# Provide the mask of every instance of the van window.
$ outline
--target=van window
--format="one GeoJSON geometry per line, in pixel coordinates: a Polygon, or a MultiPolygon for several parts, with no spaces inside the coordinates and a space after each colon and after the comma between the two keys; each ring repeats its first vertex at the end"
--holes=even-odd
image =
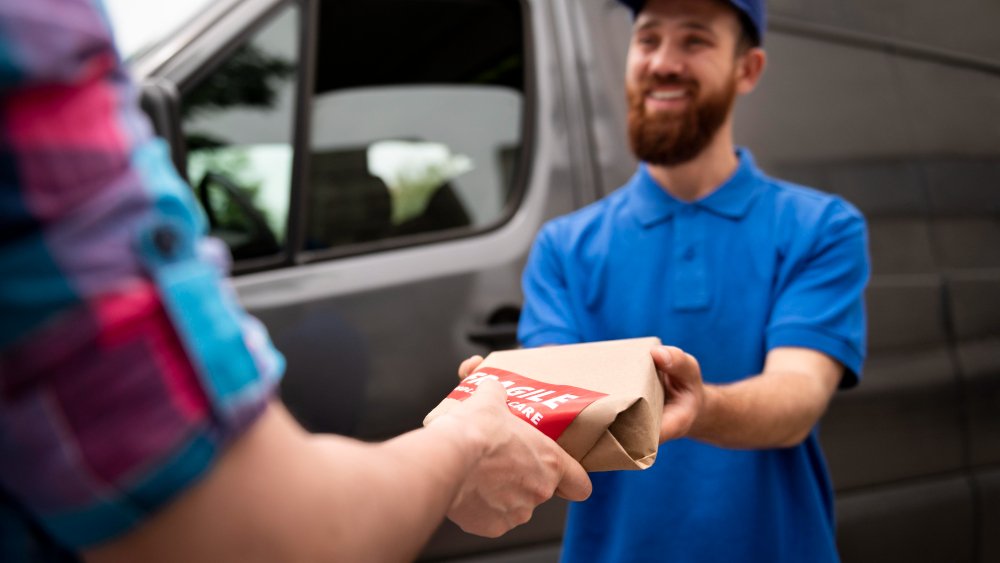
{"type": "Polygon", "coordinates": [[[290,5],[230,54],[200,82],[185,92],[182,103],[182,127],[188,154],[187,175],[209,219],[211,233],[226,242],[236,260],[274,255],[282,252],[286,239],[286,227],[291,190],[294,120],[298,56],[298,9],[290,5]]]}
{"type": "Polygon", "coordinates": [[[307,187],[305,248],[310,249],[341,249],[362,243],[398,239],[421,233],[486,227],[500,220],[512,195],[515,169],[523,147],[524,61],[521,6],[517,0],[342,0],[321,3],[310,141],[310,162],[307,187]]]}

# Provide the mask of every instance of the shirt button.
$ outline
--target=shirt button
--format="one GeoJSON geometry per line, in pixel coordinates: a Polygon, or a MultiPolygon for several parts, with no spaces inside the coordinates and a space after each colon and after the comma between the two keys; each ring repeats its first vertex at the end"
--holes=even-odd
{"type": "Polygon", "coordinates": [[[172,226],[166,225],[160,225],[153,231],[152,236],[154,246],[163,258],[168,259],[174,258],[177,252],[179,243],[179,235],[172,226]]]}
{"type": "Polygon", "coordinates": [[[682,257],[684,261],[692,261],[695,256],[696,252],[693,247],[688,247],[683,251],[682,257]]]}

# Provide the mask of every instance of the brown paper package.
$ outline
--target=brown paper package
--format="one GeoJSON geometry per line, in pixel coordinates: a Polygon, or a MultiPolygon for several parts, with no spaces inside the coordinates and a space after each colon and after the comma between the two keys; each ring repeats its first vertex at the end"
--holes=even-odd
{"type": "MultiPolygon", "coordinates": [[[[661,413],[664,402],[663,390],[650,354],[651,349],[661,343],[657,337],[631,339],[495,352],[489,354],[477,370],[488,367],[498,368],[546,383],[572,386],[607,394],[583,409],[557,440],[558,444],[588,471],[601,471],[646,469],[654,463],[657,453],[661,413]]],[[[459,404],[458,400],[446,397],[424,420],[424,425],[459,404]]]]}

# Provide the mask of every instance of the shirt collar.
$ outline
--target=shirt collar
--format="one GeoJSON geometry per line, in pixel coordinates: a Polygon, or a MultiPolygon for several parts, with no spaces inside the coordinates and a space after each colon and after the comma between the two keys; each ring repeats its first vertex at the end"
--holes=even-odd
{"type": "Polygon", "coordinates": [[[702,199],[689,203],[677,199],[671,195],[652,178],[645,163],[640,163],[638,170],[630,182],[633,186],[629,203],[633,213],[644,227],[649,227],[671,218],[678,209],[687,206],[694,206],[733,220],[741,219],[749,210],[759,190],[761,173],[757,167],[749,150],[742,148],[737,148],[738,166],[734,174],[715,190],[702,199]]]}

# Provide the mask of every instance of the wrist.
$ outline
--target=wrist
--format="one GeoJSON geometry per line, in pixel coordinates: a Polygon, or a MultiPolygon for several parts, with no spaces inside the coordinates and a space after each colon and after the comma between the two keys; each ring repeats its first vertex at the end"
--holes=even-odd
{"type": "Polygon", "coordinates": [[[721,388],[717,385],[705,384],[697,413],[689,431],[688,437],[703,441],[710,441],[713,434],[713,428],[716,426],[714,422],[723,400],[721,388]]]}
{"type": "Polygon", "coordinates": [[[487,435],[475,421],[464,420],[464,418],[453,411],[437,418],[428,425],[427,429],[443,440],[452,445],[465,465],[467,469],[471,469],[483,457],[488,453],[490,443],[487,435]]]}

